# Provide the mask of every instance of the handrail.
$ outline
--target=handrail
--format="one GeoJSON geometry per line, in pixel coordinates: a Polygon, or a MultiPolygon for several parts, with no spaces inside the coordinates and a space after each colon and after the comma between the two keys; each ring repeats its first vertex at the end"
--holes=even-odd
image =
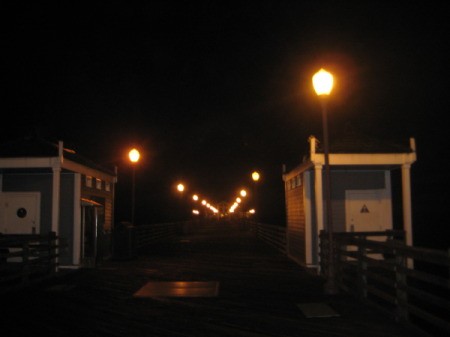
{"type": "MultiPolygon", "coordinates": [[[[333,233],[335,276],[339,288],[378,308],[398,321],[428,334],[437,335],[450,334],[450,325],[448,321],[450,314],[450,283],[449,279],[450,257],[450,252],[426,248],[407,246],[404,241],[404,234],[399,231],[388,231],[384,232],[361,232],[333,233]]],[[[323,276],[327,275],[328,262],[328,235],[323,230],[320,234],[320,244],[321,272],[323,276]]]]}
{"type": "Polygon", "coordinates": [[[284,254],[287,254],[286,244],[287,240],[286,235],[286,228],[282,226],[273,225],[254,222],[248,222],[254,229],[258,238],[275,248],[284,254]]]}
{"type": "Polygon", "coordinates": [[[54,232],[50,232],[46,235],[28,234],[2,234],[0,237],[0,292],[2,293],[11,291],[23,287],[50,277],[56,273],[58,265],[57,259],[59,255],[58,250],[60,246],[58,238],[54,232]]]}
{"type": "Polygon", "coordinates": [[[138,249],[146,246],[152,243],[161,241],[162,240],[167,240],[172,239],[181,234],[183,230],[183,226],[186,222],[173,222],[169,223],[153,224],[142,225],[136,226],[136,244],[138,249]]]}

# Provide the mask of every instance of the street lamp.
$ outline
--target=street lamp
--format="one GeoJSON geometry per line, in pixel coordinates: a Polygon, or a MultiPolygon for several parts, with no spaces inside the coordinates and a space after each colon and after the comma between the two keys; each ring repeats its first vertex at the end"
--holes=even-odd
{"type": "Polygon", "coordinates": [[[322,111],[323,132],[324,146],[325,176],[325,184],[326,218],[328,237],[328,244],[329,260],[327,280],[325,284],[325,291],[329,294],[333,294],[337,293],[337,289],[335,280],[335,276],[333,234],[332,214],[331,203],[331,189],[330,176],[329,153],[328,127],[327,114],[327,99],[331,92],[333,87],[333,78],[332,74],[321,68],[312,78],[314,88],[320,100],[322,111]]]}
{"type": "Polygon", "coordinates": [[[181,193],[185,190],[185,186],[181,183],[180,182],[177,186],[177,190],[181,193]]]}
{"type": "MultiPolygon", "coordinates": [[[[254,183],[253,192],[253,196],[255,208],[258,209],[259,207],[257,188],[258,182],[260,180],[260,176],[259,172],[255,171],[253,171],[251,175],[252,179],[254,183]]],[[[255,212],[251,213],[254,214],[254,213],[255,212]]],[[[256,217],[255,220],[257,220],[256,217]]]]}
{"type": "Polygon", "coordinates": [[[140,158],[140,154],[138,150],[134,148],[130,150],[128,155],[133,167],[132,180],[132,207],[131,218],[131,222],[134,226],[135,205],[135,176],[136,164],[139,160],[140,158]]]}

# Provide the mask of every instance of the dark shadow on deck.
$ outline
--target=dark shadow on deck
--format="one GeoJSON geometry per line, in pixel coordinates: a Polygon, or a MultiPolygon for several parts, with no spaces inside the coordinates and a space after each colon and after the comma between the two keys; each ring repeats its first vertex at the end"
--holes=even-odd
{"type": "Polygon", "coordinates": [[[56,336],[269,336],[358,336],[370,337],[419,336],[406,329],[353,299],[342,294],[330,297],[323,294],[323,280],[307,271],[271,247],[257,240],[252,231],[239,225],[222,222],[201,229],[190,228],[188,234],[170,242],[155,244],[140,250],[137,258],[126,261],[108,261],[95,269],[86,269],[60,277],[57,281],[2,298],[1,332],[6,336],[23,336],[37,333],[56,336]],[[149,282],[171,282],[175,281],[196,282],[219,282],[217,296],[177,297],[134,297],[135,293],[149,282]],[[320,303],[334,310],[340,316],[332,317],[309,318],[301,312],[299,304],[320,303]]]}

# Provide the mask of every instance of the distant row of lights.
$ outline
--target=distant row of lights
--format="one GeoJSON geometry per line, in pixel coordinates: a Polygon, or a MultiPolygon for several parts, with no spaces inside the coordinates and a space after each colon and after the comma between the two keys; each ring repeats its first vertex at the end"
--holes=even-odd
{"type": "Polygon", "coordinates": [[[247,191],[244,189],[242,189],[239,193],[240,197],[237,197],[234,202],[231,206],[228,211],[230,213],[234,213],[236,208],[240,205],[242,201],[241,197],[244,198],[247,196],[247,191]]]}
{"type": "MultiPolygon", "coordinates": [[[[241,203],[243,198],[245,198],[248,194],[244,188],[239,191],[239,196],[235,200],[228,210],[229,213],[234,213],[241,203]]],[[[209,203],[206,199],[202,199],[201,204],[215,214],[219,214],[219,210],[214,206],[209,203]]],[[[260,178],[259,172],[253,170],[251,177],[254,182],[258,182],[260,178]]],[[[179,193],[182,193],[187,189],[183,183],[177,183],[176,188],[179,193]]],[[[199,202],[200,198],[196,193],[192,197],[193,202],[199,202]]],[[[193,209],[192,213],[199,216],[200,212],[198,209],[193,209]]],[[[248,213],[252,214],[256,213],[255,209],[249,209],[248,213]]]]}
{"type": "MultiPolygon", "coordinates": [[[[219,210],[208,202],[205,198],[201,202],[201,204],[215,214],[219,213],[219,210]]],[[[185,187],[184,184],[180,183],[177,186],[177,191],[181,193],[185,191],[185,187]]],[[[198,195],[196,194],[195,193],[192,197],[193,201],[198,202],[200,199],[198,195]]],[[[200,214],[200,211],[196,209],[195,208],[192,212],[193,214],[198,215],[200,214]]]]}

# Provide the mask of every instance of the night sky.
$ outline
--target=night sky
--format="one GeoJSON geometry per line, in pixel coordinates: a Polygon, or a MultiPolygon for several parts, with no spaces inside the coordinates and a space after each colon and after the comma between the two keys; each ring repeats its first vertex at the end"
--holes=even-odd
{"type": "Polygon", "coordinates": [[[331,143],[351,128],[366,136],[408,144],[409,137],[416,137],[418,161],[412,167],[415,242],[430,246],[448,247],[449,164],[444,162],[449,153],[447,145],[449,104],[448,82],[449,68],[449,11],[442,2],[376,1],[261,1],[151,1],[136,7],[127,2],[92,2],[87,5],[69,1],[52,4],[12,2],[2,5],[2,75],[4,91],[0,136],[3,141],[34,135],[50,140],[63,140],[65,145],[105,166],[118,166],[117,203],[116,221],[129,219],[131,192],[131,171],[126,152],[133,146],[141,150],[142,158],[136,170],[136,219],[142,224],[186,218],[188,200],[183,200],[174,192],[174,184],[182,179],[189,191],[206,195],[212,202],[231,201],[242,186],[251,187],[250,173],[256,169],[263,175],[257,192],[263,208],[259,214],[262,223],[285,224],[282,164],[293,167],[307,154],[309,135],[322,136],[320,106],[311,84],[311,76],[322,66],[335,74],[336,85],[329,103],[329,130],[331,143]]]}

